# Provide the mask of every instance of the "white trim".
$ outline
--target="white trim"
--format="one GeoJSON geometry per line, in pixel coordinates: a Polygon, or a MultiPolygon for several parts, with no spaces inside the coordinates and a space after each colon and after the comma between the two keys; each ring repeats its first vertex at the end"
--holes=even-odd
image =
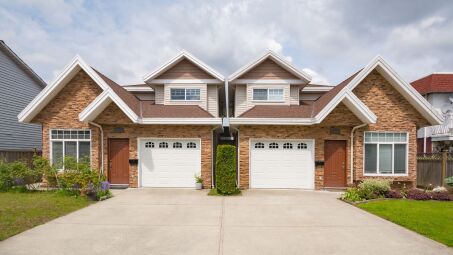
{"type": "MultiPolygon", "coordinates": [[[[203,85],[207,85],[205,84],[201,84],[200,83],[201,87],[197,86],[197,87],[184,86],[184,84],[179,84],[183,86],[173,87],[169,87],[169,92],[170,100],[168,101],[177,102],[201,102],[201,91],[203,87],[203,85]],[[173,99],[172,96],[172,90],[176,90],[174,89],[184,90],[184,99],[173,99]],[[187,90],[198,90],[198,95],[199,99],[192,99],[188,100],[187,97],[187,90]]],[[[194,95],[189,95],[192,96],[194,95]]],[[[166,83],[165,85],[167,85],[166,83]]]]}
{"type": "Polygon", "coordinates": [[[327,92],[334,88],[333,86],[317,87],[315,87],[308,85],[301,89],[303,90],[300,91],[305,92],[327,92]]]}
{"type": "Polygon", "coordinates": [[[297,85],[306,84],[306,81],[297,79],[237,79],[229,83],[234,84],[284,84],[297,85]]]}
{"type": "Polygon", "coordinates": [[[223,82],[216,79],[156,79],[146,82],[149,84],[217,84],[215,85],[220,84],[223,82]]]}
{"type": "Polygon", "coordinates": [[[228,81],[232,82],[243,74],[250,70],[264,61],[269,58],[270,58],[283,68],[301,79],[306,81],[306,83],[310,82],[312,78],[310,75],[302,71],[300,71],[294,67],[287,61],[282,57],[272,51],[268,51],[267,53],[242,67],[238,70],[229,76],[228,81]]]}
{"type": "Polygon", "coordinates": [[[146,83],[150,82],[152,79],[158,76],[166,71],[178,63],[185,58],[205,71],[222,82],[225,80],[223,76],[212,68],[195,57],[188,52],[184,51],[181,51],[178,55],[163,65],[144,77],[143,78],[145,82],[146,83]]]}
{"type": "MultiPolygon", "coordinates": [[[[269,87],[253,87],[251,88],[252,92],[252,100],[250,101],[257,103],[280,103],[285,102],[285,87],[282,87],[280,86],[275,88],[269,87]],[[269,99],[270,95],[270,90],[281,90],[282,94],[281,92],[282,99],[280,100],[271,100],[269,99]],[[255,99],[254,97],[255,93],[255,90],[266,90],[266,93],[267,99],[255,99]]],[[[286,83],[285,85],[287,85],[286,83]]]]}
{"type": "Polygon", "coordinates": [[[442,123],[442,117],[439,113],[435,111],[431,104],[409,84],[402,79],[390,66],[382,57],[378,55],[357,75],[349,83],[346,88],[352,91],[365,77],[375,69],[389,81],[425,118],[432,124],[438,124],[438,125],[442,123]]]}
{"type": "Polygon", "coordinates": [[[57,77],[52,83],[47,86],[28,104],[26,108],[21,111],[18,116],[19,122],[30,122],[63,88],[80,70],[84,70],[96,84],[100,86],[103,91],[109,91],[110,97],[118,106],[122,110],[132,119],[139,119],[134,112],[117,96],[106,82],[78,55],[73,58],[73,59],[57,77]]]}
{"type": "Polygon", "coordinates": [[[155,124],[170,125],[174,124],[195,125],[204,124],[221,125],[222,123],[222,119],[220,118],[143,118],[138,121],[138,124],[155,124]]]}
{"type": "Polygon", "coordinates": [[[132,87],[122,86],[125,90],[132,92],[153,92],[154,90],[154,89],[148,86],[136,86],[132,87]]]}
{"type": "Polygon", "coordinates": [[[264,125],[311,125],[316,124],[315,119],[311,118],[229,118],[230,120],[230,125],[239,124],[264,125]]]}

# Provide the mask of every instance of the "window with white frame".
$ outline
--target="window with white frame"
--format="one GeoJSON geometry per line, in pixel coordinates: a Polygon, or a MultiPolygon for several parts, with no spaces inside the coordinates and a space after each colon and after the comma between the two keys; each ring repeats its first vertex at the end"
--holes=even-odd
{"type": "Polygon", "coordinates": [[[255,148],[264,148],[264,143],[260,142],[256,142],[258,143],[255,143],[255,148]]]}
{"type": "Polygon", "coordinates": [[[200,89],[198,88],[171,88],[170,91],[171,100],[189,101],[200,100],[200,89]]]}
{"type": "Polygon", "coordinates": [[[197,148],[196,143],[192,142],[188,142],[186,145],[187,148],[196,148],[196,146],[197,148]]]}
{"type": "Polygon", "coordinates": [[[308,147],[306,143],[299,143],[297,147],[299,149],[307,149],[308,147]]]}
{"type": "Polygon", "coordinates": [[[292,149],[293,147],[292,143],[286,142],[288,143],[284,143],[283,145],[283,149],[292,149]]]}
{"type": "Polygon", "coordinates": [[[173,148],[182,148],[182,143],[180,142],[174,142],[173,144],[173,148]]]}
{"type": "Polygon", "coordinates": [[[283,89],[253,89],[253,100],[260,101],[283,101],[283,89]]]}
{"type": "Polygon", "coordinates": [[[270,143],[268,147],[271,149],[278,149],[279,145],[278,147],[278,143],[274,142],[273,142],[271,143],[270,143]]]}
{"type": "Polygon", "coordinates": [[[364,137],[364,171],[365,175],[403,175],[407,174],[408,139],[407,133],[395,132],[365,132],[364,137]]]}
{"type": "Polygon", "coordinates": [[[159,148],[168,148],[168,143],[166,142],[160,142],[159,144],[159,148]]]}
{"type": "Polygon", "coordinates": [[[77,130],[57,129],[53,129],[50,136],[51,152],[51,160],[52,164],[59,168],[63,168],[64,158],[66,157],[70,157],[74,158],[77,162],[82,163],[90,163],[91,151],[91,130],[77,130]]]}

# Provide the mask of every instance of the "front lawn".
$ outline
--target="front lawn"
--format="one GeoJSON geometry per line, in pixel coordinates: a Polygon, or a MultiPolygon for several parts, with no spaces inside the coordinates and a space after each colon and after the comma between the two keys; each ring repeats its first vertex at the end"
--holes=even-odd
{"type": "Polygon", "coordinates": [[[14,192],[0,192],[0,241],[38,225],[42,224],[56,218],[89,205],[91,202],[84,197],[73,197],[53,192],[28,192],[24,193],[14,192]]]}
{"type": "Polygon", "coordinates": [[[419,233],[427,237],[442,243],[453,248],[453,202],[429,201],[401,200],[383,200],[359,204],[358,207],[414,231],[419,233]]]}

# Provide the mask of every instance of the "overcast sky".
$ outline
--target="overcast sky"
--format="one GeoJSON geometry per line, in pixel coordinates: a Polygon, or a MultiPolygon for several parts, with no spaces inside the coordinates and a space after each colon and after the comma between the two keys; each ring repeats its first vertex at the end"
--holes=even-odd
{"type": "Polygon", "coordinates": [[[408,82],[432,72],[453,71],[453,1],[445,0],[388,0],[353,0],[241,1],[110,1],[81,1],[46,0],[40,1],[0,0],[0,39],[4,41],[47,82],[51,81],[77,53],[91,65],[121,84],[139,83],[142,77],[184,49],[227,76],[270,48],[290,60],[295,66],[308,72],[314,77],[314,82],[336,84],[365,65],[376,55],[381,54],[408,82]]]}

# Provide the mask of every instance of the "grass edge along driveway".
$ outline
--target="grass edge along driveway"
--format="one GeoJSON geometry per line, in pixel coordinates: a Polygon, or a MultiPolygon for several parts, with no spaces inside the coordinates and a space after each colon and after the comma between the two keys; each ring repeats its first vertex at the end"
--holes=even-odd
{"type": "Polygon", "coordinates": [[[84,197],[73,197],[53,192],[28,192],[24,193],[16,192],[0,192],[0,241],[4,240],[12,236],[34,227],[45,223],[51,220],[87,206],[92,203],[84,197]]]}
{"type": "Polygon", "coordinates": [[[375,201],[356,205],[362,209],[420,234],[453,248],[453,202],[435,201],[424,201],[404,200],[389,200],[375,201]]]}

